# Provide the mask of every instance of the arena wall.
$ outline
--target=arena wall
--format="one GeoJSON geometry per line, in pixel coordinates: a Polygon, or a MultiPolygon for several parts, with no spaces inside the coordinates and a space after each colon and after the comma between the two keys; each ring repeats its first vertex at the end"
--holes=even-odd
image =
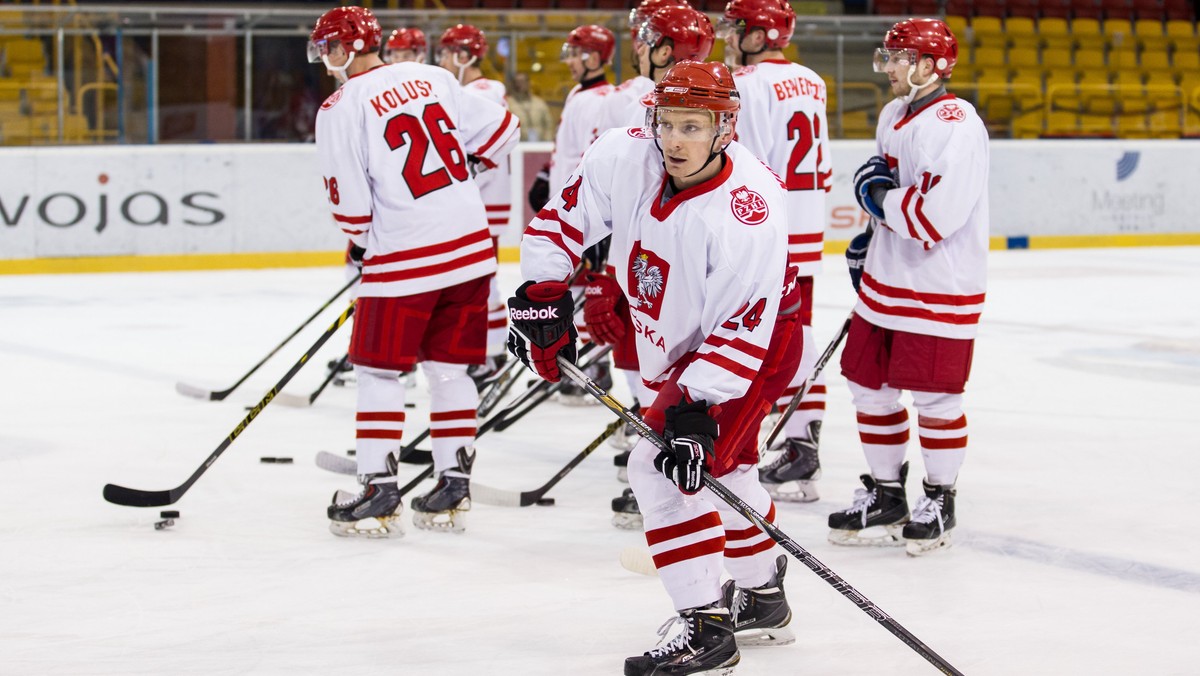
{"type": "MultiPolygon", "coordinates": [[[[336,265],[346,242],[329,217],[313,145],[242,145],[136,146],[4,149],[0,155],[6,179],[0,183],[0,273],[336,265]]],[[[1200,221],[1192,214],[1194,176],[1200,175],[1200,155],[1193,141],[997,141],[992,144],[990,199],[994,248],[1187,244],[1200,244],[1200,221]]],[[[875,151],[870,141],[833,141],[835,172],[828,203],[827,252],[838,252],[865,224],[865,216],[853,201],[852,171],[875,151]]],[[[504,259],[515,260],[519,234],[530,213],[520,209],[501,245],[504,259]]],[[[522,162],[532,172],[543,162],[547,144],[527,144],[522,162]]],[[[523,181],[515,181],[518,204],[524,205],[523,181]]]]}

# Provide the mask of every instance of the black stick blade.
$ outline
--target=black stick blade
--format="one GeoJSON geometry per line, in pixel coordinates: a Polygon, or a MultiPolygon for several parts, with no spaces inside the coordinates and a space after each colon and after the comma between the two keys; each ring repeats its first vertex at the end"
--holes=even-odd
{"type": "Polygon", "coordinates": [[[181,496],[170,490],[162,491],[146,491],[128,488],[112,484],[106,484],[103,490],[103,496],[106,501],[117,505],[139,507],[158,507],[174,504],[181,496]]]}

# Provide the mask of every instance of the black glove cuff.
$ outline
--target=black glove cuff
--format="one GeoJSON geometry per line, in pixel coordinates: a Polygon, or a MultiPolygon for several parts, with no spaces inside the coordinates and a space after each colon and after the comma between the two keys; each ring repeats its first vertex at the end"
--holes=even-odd
{"type": "Polygon", "coordinates": [[[668,426],[672,428],[675,437],[687,435],[705,435],[714,439],[718,436],[718,423],[708,414],[709,406],[705,400],[699,400],[691,403],[682,402],[677,406],[669,408],[666,414],[668,426]]]}

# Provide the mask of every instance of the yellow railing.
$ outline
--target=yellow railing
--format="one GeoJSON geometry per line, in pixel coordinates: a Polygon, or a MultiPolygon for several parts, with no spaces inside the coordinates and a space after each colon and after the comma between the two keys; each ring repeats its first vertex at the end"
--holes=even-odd
{"type": "Polygon", "coordinates": [[[96,97],[94,124],[89,133],[97,142],[117,138],[118,133],[116,129],[110,130],[105,127],[105,113],[106,107],[104,93],[110,91],[115,95],[117,91],[117,85],[109,82],[94,82],[81,86],[76,93],[75,108],[79,111],[83,111],[85,96],[94,92],[96,97]]]}

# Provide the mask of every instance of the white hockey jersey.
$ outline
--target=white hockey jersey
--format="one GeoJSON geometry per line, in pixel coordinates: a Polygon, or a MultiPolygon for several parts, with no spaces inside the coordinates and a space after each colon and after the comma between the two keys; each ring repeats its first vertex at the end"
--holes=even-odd
{"type": "Polygon", "coordinates": [[[899,187],[889,191],[883,205],[887,227],[877,227],[868,250],[856,312],[878,326],[908,332],[959,339],[974,338],[984,302],[986,287],[986,258],[989,242],[989,211],[988,198],[989,144],[986,128],[971,104],[947,93],[911,116],[904,101],[893,100],[881,111],[877,133],[878,152],[893,168],[899,187]]]}
{"type": "Polygon", "coordinates": [[[366,248],[359,296],[369,297],[410,295],[443,288],[495,272],[496,264],[479,189],[470,176],[466,155],[474,154],[493,164],[504,159],[519,140],[519,121],[503,108],[485,100],[467,97],[456,78],[441,68],[413,62],[380,67],[354,76],[324,102],[317,113],[316,132],[318,159],[334,219],[355,244],[366,248]]]}
{"type": "Polygon", "coordinates": [[[612,93],[607,96],[604,104],[607,115],[606,128],[637,126],[644,126],[647,108],[642,102],[642,98],[654,90],[655,84],[652,79],[642,76],[637,76],[614,87],[612,93]]]}
{"type": "MultiPolygon", "coordinates": [[[[511,212],[511,165],[509,157],[505,157],[496,168],[479,174],[476,178],[485,207],[490,235],[494,237],[501,237],[509,224],[511,212]]],[[[506,89],[504,84],[496,80],[481,78],[464,85],[465,90],[470,94],[482,97],[507,109],[506,89]]]]}
{"type": "Polygon", "coordinates": [[[609,262],[630,305],[642,378],[652,387],[683,368],[679,381],[691,398],[719,403],[743,396],[762,367],[776,319],[786,271],[786,207],[780,183],[762,163],[736,141],[729,148],[726,164],[715,178],[664,199],[667,178],[660,153],[650,135],[640,128],[618,128],[607,131],[591,146],[580,165],[527,228],[521,247],[521,270],[526,281],[566,280],[585,249],[611,234],[609,262]]]}
{"type": "Polygon", "coordinates": [[[576,85],[566,97],[555,139],[555,146],[551,156],[549,183],[551,194],[562,187],[564,181],[576,168],[588,148],[605,129],[608,120],[605,110],[605,99],[613,90],[613,86],[601,79],[586,86],[576,85]]]}
{"type": "Polygon", "coordinates": [[[826,194],[831,189],[832,165],[826,109],[826,86],[822,78],[809,68],[784,60],[767,60],[755,65],[740,68],[732,74],[741,98],[741,109],[738,116],[737,139],[766,163],[786,184],[789,216],[789,263],[797,268],[799,276],[815,276],[822,268],[823,238],[826,221],[826,194]]]}

